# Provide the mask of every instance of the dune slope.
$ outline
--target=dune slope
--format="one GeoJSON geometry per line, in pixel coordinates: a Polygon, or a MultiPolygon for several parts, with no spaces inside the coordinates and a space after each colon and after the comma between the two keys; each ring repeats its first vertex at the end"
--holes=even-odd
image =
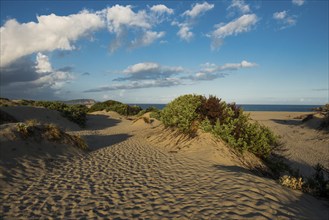
{"type": "Polygon", "coordinates": [[[183,153],[168,153],[153,143],[148,142],[144,137],[145,131],[134,128],[131,121],[109,118],[109,115],[96,114],[90,115],[86,130],[77,131],[72,133],[82,135],[86,139],[93,151],[87,155],[53,166],[50,172],[39,174],[43,177],[29,182],[14,182],[12,188],[0,190],[0,215],[7,219],[27,218],[31,219],[52,217],[69,219],[86,218],[135,219],[243,219],[328,219],[328,212],[323,203],[308,195],[282,187],[274,181],[256,176],[242,167],[211,162],[188,156],[183,153]]]}

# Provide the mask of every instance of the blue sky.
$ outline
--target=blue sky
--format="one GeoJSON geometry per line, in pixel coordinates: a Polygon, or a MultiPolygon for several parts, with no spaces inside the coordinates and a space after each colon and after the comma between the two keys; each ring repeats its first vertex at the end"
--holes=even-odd
{"type": "Polygon", "coordinates": [[[193,93],[205,95],[215,95],[229,102],[236,102],[242,104],[323,104],[329,102],[328,80],[328,1],[295,0],[273,1],[251,1],[235,0],[213,1],[91,1],[1,1],[1,57],[0,61],[1,97],[15,98],[61,100],[84,98],[91,98],[99,101],[113,99],[128,103],[166,103],[182,94],[193,93]]]}

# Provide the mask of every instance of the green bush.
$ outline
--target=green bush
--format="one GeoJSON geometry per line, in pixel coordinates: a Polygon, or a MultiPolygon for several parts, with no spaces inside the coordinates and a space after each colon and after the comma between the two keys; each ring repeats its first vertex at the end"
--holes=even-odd
{"type": "Polygon", "coordinates": [[[37,104],[35,105],[44,107],[48,109],[59,111],[62,115],[64,117],[65,117],[81,126],[84,126],[86,122],[87,119],[86,116],[88,109],[86,106],[82,105],[67,105],[63,103],[59,102],[45,101],[39,101],[35,103],[37,104]]]}
{"type": "Polygon", "coordinates": [[[122,115],[128,116],[135,115],[142,111],[142,108],[138,106],[131,106],[117,101],[111,100],[107,100],[109,101],[101,102],[97,103],[90,107],[89,112],[102,111],[104,110],[109,111],[114,111],[122,115]]]}
{"type": "Polygon", "coordinates": [[[249,151],[260,157],[264,158],[268,157],[274,146],[277,146],[277,138],[268,128],[250,120],[249,115],[245,114],[242,109],[234,104],[227,104],[214,96],[206,97],[198,95],[185,95],[177,98],[166,106],[161,113],[161,120],[165,126],[176,127],[184,133],[193,134],[199,128],[206,132],[210,132],[216,137],[220,138],[225,141],[231,146],[240,151],[249,151]]]}
{"type": "Polygon", "coordinates": [[[137,116],[141,116],[145,114],[145,113],[152,112],[157,112],[160,110],[156,108],[157,107],[151,106],[145,109],[140,111],[137,115],[137,116]]]}
{"type": "Polygon", "coordinates": [[[158,111],[152,111],[150,114],[150,118],[154,118],[158,120],[161,120],[161,112],[163,111],[160,110],[156,110],[158,111]]]}
{"type": "Polygon", "coordinates": [[[197,120],[200,115],[197,112],[197,111],[201,105],[203,96],[198,95],[185,95],[177,98],[168,104],[162,111],[161,115],[161,119],[165,126],[173,127],[177,127],[178,129],[184,133],[194,133],[194,128],[192,127],[193,123],[197,120]]]}

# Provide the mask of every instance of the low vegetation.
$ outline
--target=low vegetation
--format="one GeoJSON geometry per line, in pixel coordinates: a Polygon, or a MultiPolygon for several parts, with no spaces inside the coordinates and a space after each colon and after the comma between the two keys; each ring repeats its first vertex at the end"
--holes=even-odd
{"type": "Polygon", "coordinates": [[[277,138],[268,128],[250,120],[249,115],[245,114],[242,109],[234,104],[228,104],[214,96],[206,97],[198,95],[185,95],[177,98],[167,105],[161,112],[161,121],[168,127],[175,127],[182,132],[188,134],[193,135],[199,128],[207,132],[211,133],[215,136],[227,142],[231,146],[240,151],[249,151],[262,158],[268,157],[271,151],[277,144],[277,138]]]}
{"type": "Polygon", "coordinates": [[[16,126],[16,130],[20,137],[24,139],[33,139],[37,141],[45,140],[53,142],[59,142],[57,143],[67,144],[84,150],[88,150],[88,147],[84,140],[79,137],[75,135],[70,135],[66,133],[59,129],[56,125],[52,124],[42,124],[35,120],[29,120],[23,123],[17,123],[16,126]]]}
{"type": "MultiPolygon", "coordinates": [[[[314,167],[315,173],[312,177],[304,178],[300,175],[298,171],[294,170],[281,159],[275,152],[281,150],[281,144],[276,136],[266,127],[250,119],[249,115],[243,112],[241,108],[234,104],[228,104],[214,96],[208,98],[203,96],[190,94],[178,97],[166,106],[164,109],[153,114],[161,120],[166,127],[171,127],[176,128],[181,132],[193,136],[198,129],[211,133],[216,137],[222,139],[230,146],[242,152],[247,151],[251,152],[262,159],[271,171],[270,176],[279,180],[282,185],[298,190],[310,193],[317,196],[329,198],[329,190],[328,171],[320,164],[314,167]]],[[[329,105],[327,105],[318,110],[328,117],[329,105]]]]}
{"type": "Polygon", "coordinates": [[[88,109],[85,105],[67,105],[63,103],[59,102],[51,101],[37,101],[39,102],[35,102],[35,106],[40,106],[44,107],[48,109],[55,110],[59,111],[62,115],[64,117],[65,117],[81,126],[84,126],[86,122],[87,118],[86,116],[88,109]]]}
{"type": "Polygon", "coordinates": [[[131,106],[117,101],[109,100],[108,101],[102,102],[97,103],[90,107],[88,111],[88,112],[103,111],[103,110],[108,111],[114,111],[122,115],[127,116],[137,115],[138,113],[142,111],[142,108],[138,106],[131,106]]]}
{"type": "Polygon", "coordinates": [[[23,100],[11,100],[4,98],[0,98],[0,106],[5,106],[3,107],[12,106],[38,106],[53,110],[59,111],[62,115],[62,116],[67,118],[71,121],[78,124],[78,125],[83,126],[85,125],[87,118],[86,116],[88,109],[85,105],[68,105],[61,102],[55,101],[43,101],[23,100]]]}

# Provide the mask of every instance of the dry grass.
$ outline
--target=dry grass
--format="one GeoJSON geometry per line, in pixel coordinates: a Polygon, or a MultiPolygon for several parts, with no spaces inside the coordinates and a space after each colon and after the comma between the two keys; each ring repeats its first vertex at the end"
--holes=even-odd
{"type": "Polygon", "coordinates": [[[71,135],[66,133],[59,128],[59,127],[54,124],[42,124],[36,120],[30,120],[23,123],[17,123],[16,126],[16,130],[20,136],[20,137],[24,139],[28,139],[30,138],[39,141],[46,140],[52,142],[56,142],[76,147],[84,150],[88,150],[88,146],[84,140],[80,137],[75,135],[71,135]]]}
{"type": "Polygon", "coordinates": [[[301,177],[297,178],[292,176],[285,175],[283,176],[279,179],[281,185],[291,188],[295,190],[302,190],[304,182],[301,177]]]}

